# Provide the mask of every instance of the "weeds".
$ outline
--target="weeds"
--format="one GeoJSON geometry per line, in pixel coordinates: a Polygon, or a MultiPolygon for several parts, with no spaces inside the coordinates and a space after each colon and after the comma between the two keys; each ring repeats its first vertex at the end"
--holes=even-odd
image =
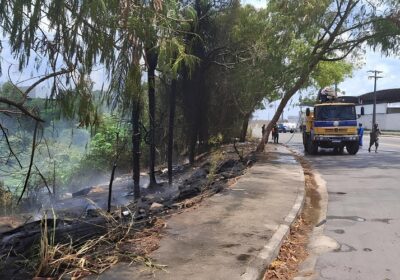
{"type": "Polygon", "coordinates": [[[214,181],[215,176],[217,173],[217,171],[219,164],[224,158],[223,152],[221,150],[217,150],[213,152],[211,156],[210,163],[209,172],[207,176],[208,181],[207,185],[208,185],[214,181]]]}
{"type": "Polygon", "coordinates": [[[0,206],[2,207],[2,211],[0,211],[1,212],[3,212],[6,216],[7,212],[7,209],[11,209],[11,213],[12,212],[13,200],[12,192],[11,191],[6,189],[4,185],[3,181],[0,181],[0,206]]]}
{"type": "Polygon", "coordinates": [[[99,213],[107,219],[107,232],[103,235],[86,241],[80,244],[75,244],[71,241],[63,244],[55,244],[55,221],[52,225],[48,225],[46,217],[43,218],[42,233],[35,266],[36,268],[35,277],[49,277],[60,279],[66,276],[72,279],[79,279],[91,274],[100,274],[115,264],[121,261],[132,263],[142,262],[151,269],[165,269],[165,266],[153,263],[153,261],[145,256],[152,251],[158,248],[159,233],[166,224],[160,219],[155,219],[149,223],[149,227],[141,230],[142,231],[133,230],[135,223],[131,214],[129,221],[124,221],[104,212],[99,213]]]}

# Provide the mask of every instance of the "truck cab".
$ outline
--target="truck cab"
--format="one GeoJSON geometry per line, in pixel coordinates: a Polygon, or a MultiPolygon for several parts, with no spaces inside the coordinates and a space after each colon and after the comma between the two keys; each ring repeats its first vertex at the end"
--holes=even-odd
{"type": "Polygon", "coordinates": [[[327,148],[333,148],[338,153],[343,153],[344,147],[346,147],[347,152],[352,155],[355,155],[359,149],[359,139],[357,133],[357,117],[355,108],[355,104],[351,103],[329,102],[315,104],[313,111],[307,109],[306,113],[305,124],[303,131],[303,143],[306,154],[318,154],[318,147],[327,148]]]}

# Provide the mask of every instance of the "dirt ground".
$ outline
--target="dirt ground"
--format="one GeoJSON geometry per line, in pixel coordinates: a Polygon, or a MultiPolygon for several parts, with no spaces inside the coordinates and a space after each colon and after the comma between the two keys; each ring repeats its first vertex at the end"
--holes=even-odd
{"type": "Polygon", "coordinates": [[[317,191],[316,192],[317,186],[310,164],[300,155],[296,155],[296,159],[300,162],[304,170],[306,198],[303,210],[297,221],[293,224],[290,230],[290,233],[287,238],[283,243],[278,256],[275,261],[271,263],[264,276],[264,280],[274,279],[285,280],[289,280],[294,278],[298,272],[299,267],[303,261],[307,258],[308,254],[307,247],[309,242],[309,238],[314,226],[317,224],[319,215],[320,207],[319,205],[320,197],[317,191]]]}

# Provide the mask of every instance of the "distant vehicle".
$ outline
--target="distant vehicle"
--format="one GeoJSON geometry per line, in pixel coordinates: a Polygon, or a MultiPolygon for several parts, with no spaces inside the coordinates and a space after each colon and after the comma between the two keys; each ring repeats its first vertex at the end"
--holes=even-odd
{"type": "Polygon", "coordinates": [[[296,132],[296,123],[285,122],[287,123],[283,123],[283,125],[286,129],[286,131],[290,131],[290,133],[292,133],[296,132]]]}
{"type": "Polygon", "coordinates": [[[285,133],[289,130],[288,129],[284,124],[280,123],[279,125],[278,123],[278,132],[281,133],[285,133]]]}

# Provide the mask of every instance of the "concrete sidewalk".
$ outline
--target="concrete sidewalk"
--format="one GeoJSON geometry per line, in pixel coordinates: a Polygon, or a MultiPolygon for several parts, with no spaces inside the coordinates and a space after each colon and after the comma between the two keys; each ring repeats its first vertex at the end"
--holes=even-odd
{"type": "Polygon", "coordinates": [[[99,276],[98,279],[157,279],[170,280],[241,279],[259,279],[270,262],[276,257],[282,240],[287,233],[291,224],[302,206],[304,198],[304,177],[302,168],[289,151],[284,146],[271,144],[266,147],[267,152],[259,156],[258,162],[235,184],[221,193],[206,199],[196,208],[187,211],[169,218],[159,249],[148,255],[157,264],[167,265],[166,271],[159,270],[150,271],[142,265],[119,264],[99,276]]]}

